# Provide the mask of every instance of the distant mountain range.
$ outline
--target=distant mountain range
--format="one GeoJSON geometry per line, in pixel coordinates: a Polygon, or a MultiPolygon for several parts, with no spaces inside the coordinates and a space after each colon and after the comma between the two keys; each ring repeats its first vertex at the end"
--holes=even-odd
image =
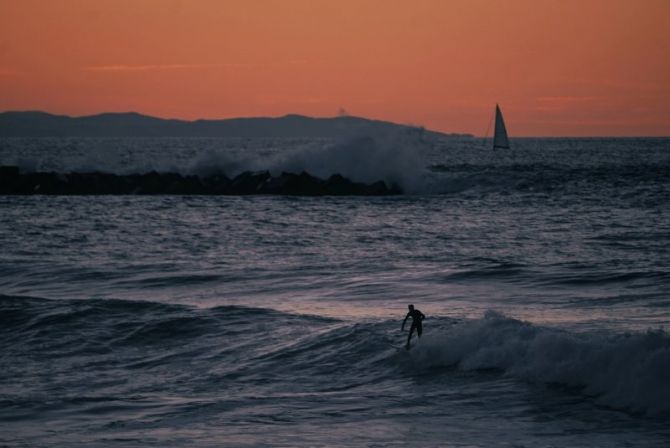
{"type": "Polygon", "coordinates": [[[35,111],[9,112],[0,113],[0,137],[249,137],[270,137],[277,138],[296,137],[331,138],[354,134],[371,134],[402,131],[437,137],[472,137],[467,134],[447,134],[431,131],[427,131],[422,128],[351,116],[344,116],[329,118],[315,118],[298,115],[290,115],[274,118],[261,117],[257,118],[239,118],[215,120],[200,120],[190,121],[158,118],[135,113],[105,113],[91,116],[73,117],[58,115],[35,111]]]}

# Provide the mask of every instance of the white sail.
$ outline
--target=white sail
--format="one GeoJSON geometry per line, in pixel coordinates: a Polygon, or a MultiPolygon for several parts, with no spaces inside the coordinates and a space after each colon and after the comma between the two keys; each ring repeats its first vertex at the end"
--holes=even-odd
{"type": "Polygon", "coordinates": [[[501,110],[498,105],[496,105],[495,126],[493,145],[493,149],[500,148],[510,148],[506,129],[501,110]]]}

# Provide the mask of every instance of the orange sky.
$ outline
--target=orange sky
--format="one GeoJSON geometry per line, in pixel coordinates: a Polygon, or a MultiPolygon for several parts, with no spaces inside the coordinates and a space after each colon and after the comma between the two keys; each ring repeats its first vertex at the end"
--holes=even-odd
{"type": "Polygon", "coordinates": [[[554,135],[670,135],[670,0],[186,0],[0,0],[0,110],[39,110],[76,116],[107,111],[136,111],[156,116],[192,119],[244,116],[275,116],[291,113],[332,117],[342,108],[354,115],[422,125],[442,131],[485,134],[495,102],[501,103],[511,136],[554,135]]]}

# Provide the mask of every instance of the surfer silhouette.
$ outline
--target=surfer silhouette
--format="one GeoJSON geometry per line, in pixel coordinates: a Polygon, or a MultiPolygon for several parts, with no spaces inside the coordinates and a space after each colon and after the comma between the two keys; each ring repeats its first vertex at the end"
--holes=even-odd
{"type": "Polygon", "coordinates": [[[406,349],[409,350],[410,346],[410,341],[413,333],[416,328],[418,338],[420,338],[422,333],[422,322],[425,316],[420,310],[413,308],[415,307],[411,304],[407,306],[409,310],[403,322],[401,327],[401,331],[404,331],[404,327],[406,322],[408,318],[412,317],[412,323],[409,332],[406,345],[406,349]]]}

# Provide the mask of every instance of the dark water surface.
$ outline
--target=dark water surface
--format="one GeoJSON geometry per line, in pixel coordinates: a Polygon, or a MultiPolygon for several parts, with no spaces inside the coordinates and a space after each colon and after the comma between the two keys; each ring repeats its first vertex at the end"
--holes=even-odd
{"type": "Polygon", "coordinates": [[[157,196],[93,197],[0,196],[0,445],[17,446],[666,446],[670,441],[670,337],[667,332],[670,308],[670,140],[521,139],[510,153],[490,153],[473,140],[407,145],[402,154],[381,140],[371,163],[347,163],[356,145],[301,141],[126,140],[7,140],[0,141],[0,162],[35,166],[95,159],[121,171],[144,170],[162,149],[163,161],[195,160],[184,170],[257,168],[325,170],[328,163],[352,178],[378,178],[401,183],[411,194],[389,198],[200,197],[157,196]],[[407,335],[399,330],[409,302],[427,314],[422,341],[410,351],[398,350],[407,335]]]}

